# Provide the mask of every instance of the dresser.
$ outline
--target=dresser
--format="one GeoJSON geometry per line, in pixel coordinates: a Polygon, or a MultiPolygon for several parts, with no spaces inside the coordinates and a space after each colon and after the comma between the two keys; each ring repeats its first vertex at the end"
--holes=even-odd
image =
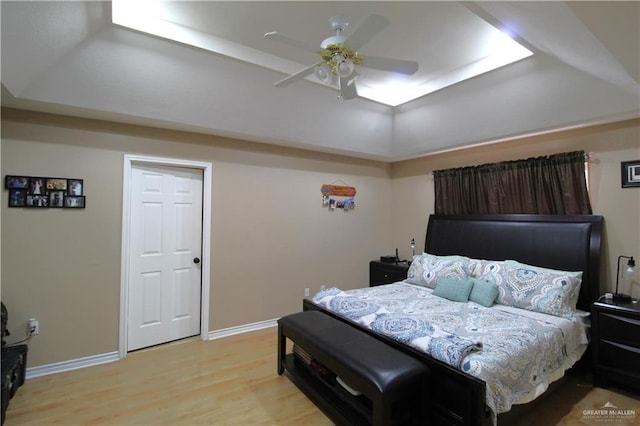
{"type": "Polygon", "coordinates": [[[604,302],[594,302],[591,309],[591,325],[594,385],[601,387],[606,387],[612,382],[634,391],[640,393],[640,306],[634,303],[604,302]]]}
{"type": "Polygon", "coordinates": [[[401,281],[407,278],[407,274],[409,267],[408,262],[400,262],[388,263],[374,260],[370,262],[369,267],[370,287],[396,282],[401,281]]]}
{"type": "Polygon", "coordinates": [[[1,364],[2,375],[1,380],[2,384],[1,407],[1,415],[2,424],[4,424],[6,411],[9,405],[9,401],[14,395],[20,386],[24,385],[26,373],[28,346],[23,344],[22,345],[6,346],[2,346],[1,352],[1,364]]]}

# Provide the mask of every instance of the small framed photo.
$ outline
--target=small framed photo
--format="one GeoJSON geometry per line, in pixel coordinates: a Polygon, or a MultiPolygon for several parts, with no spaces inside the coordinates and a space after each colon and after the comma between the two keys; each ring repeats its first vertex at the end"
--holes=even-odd
{"type": "Polygon", "coordinates": [[[25,176],[11,176],[7,175],[5,178],[5,187],[8,189],[27,189],[29,182],[29,178],[25,176]]]}
{"type": "Polygon", "coordinates": [[[67,179],[55,178],[47,178],[46,181],[46,189],[49,191],[55,190],[59,190],[66,191],[67,189],[67,179]]]}
{"type": "Polygon", "coordinates": [[[9,202],[8,207],[25,207],[26,205],[27,192],[26,189],[9,189],[9,202]]]}
{"type": "Polygon", "coordinates": [[[67,195],[72,196],[82,196],[83,194],[83,180],[81,179],[67,179],[67,195]]]}
{"type": "Polygon", "coordinates": [[[46,194],[46,179],[41,177],[30,177],[29,180],[28,193],[34,195],[42,195],[46,194]]]}
{"type": "Polygon", "coordinates": [[[64,207],[67,208],[85,208],[85,196],[66,196],[64,199],[64,207]]]}
{"type": "Polygon", "coordinates": [[[25,207],[45,208],[49,206],[49,200],[47,195],[35,195],[27,194],[26,196],[26,200],[25,207]]]}
{"type": "Polygon", "coordinates": [[[633,161],[627,161],[621,163],[621,179],[623,188],[634,187],[640,187],[640,160],[633,161]]]}
{"type": "Polygon", "coordinates": [[[63,208],[64,206],[65,191],[49,191],[49,207],[54,208],[63,208]]]}

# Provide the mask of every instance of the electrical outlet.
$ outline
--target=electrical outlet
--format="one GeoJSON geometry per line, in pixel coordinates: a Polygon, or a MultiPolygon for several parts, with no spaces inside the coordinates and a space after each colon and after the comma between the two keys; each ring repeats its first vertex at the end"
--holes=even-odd
{"type": "Polygon", "coordinates": [[[28,331],[30,335],[35,335],[39,334],[39,322],[38,320],[34,318],[30,318],[28,321],[28,331]]]}
{"type": "Polygon", "coordinates": [[[304,296],[307,297],[310,295],[310,290],[309,288],[305,288],[304,292],[304,296]]]}
{"type": "Polygon", "coordinates": [[[324,291],[325,289],[325,285],[321,285],[320,288],[321,291],[324,291]]]}

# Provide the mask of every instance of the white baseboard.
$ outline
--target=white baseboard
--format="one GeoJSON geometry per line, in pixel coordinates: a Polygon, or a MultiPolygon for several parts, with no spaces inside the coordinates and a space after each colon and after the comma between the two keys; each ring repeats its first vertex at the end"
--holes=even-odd
{"type": "MultiPolygon", "coordinates": [[[[67,371],[94,366],[119,360],[118,351],[102,354],[55,363],[41,366],[31,367],[26,369],[26,379],[67,371]]],[[[261,330],[267,328],[277,326],[277,319],[273,319],[264,321],[212,331],[208,335],[208,340],[213,340],[244,333],[261,330]]]]}
{"type": "Polygon", "coordinates": [[[273,319],[249,324],[222,329],[209,332],[209,340],[213,340],[225,337],[231,336],[248,332],[257,331],[263,329],[272,327],[277,326],[277,319],[273,319]]]}
{"type": "Polygon", "coordinates": [[[102,354],[81,358],[40,366],[32,367],[26,369],[26,379],[67,371],[98,365],[111,362],[118,360],[118,351],[102,354]]]}

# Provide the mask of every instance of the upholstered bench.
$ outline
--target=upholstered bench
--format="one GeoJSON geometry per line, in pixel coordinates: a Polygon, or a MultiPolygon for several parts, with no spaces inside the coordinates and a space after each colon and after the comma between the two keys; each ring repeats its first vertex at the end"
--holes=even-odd
{"type": "Polygon", "coordinates": [[[392,421],[392,412],[393,404],[403,398],[412,395],[426,396],[425,388],[427,381],[428,367],[418,360],[388,345],[372,336],[326,314],[316,311],[306,311],[285,316],[278,320],[278,374],[283,374],[285,368],[286,346],[287,338],[304,350],[315,360],[333,372],[350,387],[365,395],[372,403],[372,417],[374,425],[390,425],[392,421]]]}

